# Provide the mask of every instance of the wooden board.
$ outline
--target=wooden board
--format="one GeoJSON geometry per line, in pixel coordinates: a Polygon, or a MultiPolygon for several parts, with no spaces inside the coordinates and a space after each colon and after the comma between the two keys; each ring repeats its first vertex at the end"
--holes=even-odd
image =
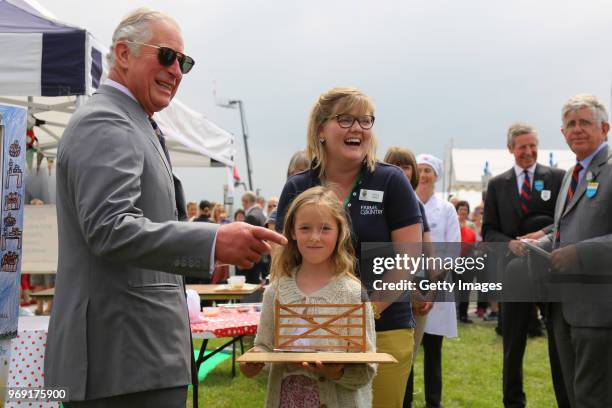
{"type": "Polygon", "coordinates": [[[397,360],[392,356],[386,353],[371,353],[373,352],[357,353],[329,352],[247,352],[237,359],[238,362],[257,363],[289,363],[312,362],[320,361],[323,363],[377,363],[382,364],[397,363],[397,360]]]}

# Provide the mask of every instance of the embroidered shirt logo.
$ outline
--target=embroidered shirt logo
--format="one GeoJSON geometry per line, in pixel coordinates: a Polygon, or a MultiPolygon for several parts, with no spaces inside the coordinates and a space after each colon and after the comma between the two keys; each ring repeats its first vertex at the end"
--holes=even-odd
{"type": "Polygon", "coordinates": [[[362,205],[361,207],[360,214],[363,215],[382,215],[383,213],[383,209],[378,208],[378,206],[374,205],[362,205]]]}

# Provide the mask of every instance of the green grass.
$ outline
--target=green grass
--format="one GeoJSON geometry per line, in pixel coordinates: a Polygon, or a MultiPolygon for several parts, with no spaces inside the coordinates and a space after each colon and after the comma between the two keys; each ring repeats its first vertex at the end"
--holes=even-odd
{"type": "MultiPolygon", "coordinates": [[[[266,389],[267,377],[262,375],[255,379],[247,379],[240,373],[237,362],[236,367],[236,377],[232,379],[231,370],[232,361],[231,358],[220,364],[200,383],[198,391],[199,407],[214,408],[226,408],[235,407],[239,408],[256,407],[261,407],[264,405],[266,389]]],[[[211,350],[221,345],[229,339],[214,339],[209,341],[207,349],[211,350]]],[[[192,407],[192,391],[190,388],[188,398],[188,407],[192,407]]],[[[202,340],[194,339],[194,347],[199,348],[202,340]]],[[[246,344],[244,348],[249,348],[246,344]]],[[[239,344],[237,348],[239,352],[239,344]]]]}
{"type": "MultiPolygon", "coordinates": [[[[460,338],[450,340],[445,338],[443,348],[443,404],[445,408],[489,408],[502,407],[502,344],[501,337],[496,336],[492,325],[482,323],[477,319],[477,324],[468,325],[460,324],[459,328],[460,338]]],[[[199,406],[209,408],[237,408],[262,407],[265,400],[266,378],[248,379],[242,376],[237,367],[237,376],[231,379],[231,358],[217,367],[200,385],[199,394],[199,406]]],[[[524,385],[529,407],[536,408],[551,408],[556,407],[550,375],[546,338],[529,339],[524,362],[524,385]]],[[[414,398],[415,408],[424,408],[422,351],[415,365],[415,391],[414,398]]],[[[209,342],[209,348],[222,344],[223,339],[209,342]]],[[[188,406],[191,407],[192,396],[190,390],[188,406]]]]}
{"type": "MultiPolygon", "coordinates": [[[[459,324],[459,339],[445,339],[443,345],[443,382],[442,403],[445,408],[486,408],[503,407],[502,398],[502,339],[495,334],[493,324],[478,324],[469,325],[459,324]]],[[[529,407],[537,408],[556,407],[550,374],[547,344],[546,338],[528,339],[524,362],[524,387],[529,407]]],[[[423,368],[422,349],[415,365],[415,380],[414,403],[415,408],[424,407],[423,368]]]]}

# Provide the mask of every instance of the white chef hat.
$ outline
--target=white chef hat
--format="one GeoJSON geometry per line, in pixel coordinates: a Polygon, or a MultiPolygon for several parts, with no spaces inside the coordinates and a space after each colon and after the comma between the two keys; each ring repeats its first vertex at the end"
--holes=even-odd
{"type": "Polygon", "coordinates": [[[435,171],[436,176],[440,176],[443,170],[443,164],[442,160],[432,155],[428,154],[419,154],[416,158],[417,164],[426,164],[430,166],[435,171]]]}

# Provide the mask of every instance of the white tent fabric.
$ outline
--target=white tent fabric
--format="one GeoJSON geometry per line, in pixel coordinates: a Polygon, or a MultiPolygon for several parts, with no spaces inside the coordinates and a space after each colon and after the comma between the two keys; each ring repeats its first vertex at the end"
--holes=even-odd
{"type": "Polygon", "coordinates": [[[37,33],[25,34],[0,33],[0,41],[3,51],[0,55],[0,77],[3,83],[2,90],[2,94],[13,95],[35,95],[40,94],[41,84],[41,68],[40,57],[42,49],[42,34],[37,33]],[[11,62],[7,61],[10,57],[11,62]]]}
{"type": "Polygon", "coordinates": [[[233,142],[233,136],[200,114],[194,111],[175,98],[172,103],[163,111],[156,113],[154,117],[167,138],[172,162],[175,167],[201,167],[210,165],[210,159],[206,164],[206,158],[211,158],[228,167],[233,167],[233,157],[235,153],[233,142]]]}
{"type": "MultiPolygon", "coordinates": [[[[11,95],[0,98],[1,103],[28,107],[30,123],[36,124],[34,130],[39,142],[39,148],[46,156],[54,157],[57,145],[67,122],[82,98],[92,94],[105,75],[105,57],[107,50],[99,44],[91,34],[79,28],[62,22],[33,0],[0,0],[0,8],[5,11],[0,16],[0,95],[11,95]],[[78,55],[56,55],[57,43],[63,41],[65,34],[76,40],[72,45],[78,55]],[[71,61],[76,67],[64,67],[61,61],[71,61]],[[75,77],[81,78],[84,82],[75,81],[75,77]],[[77,41],[84,39],[84,44],[77,41]]],[[[175,99],[167,109],[156,115],[161,129],[166,135],[173,165],[177,167],[210,167],[212,158],[214,165],[233,166],[234,147],[233,136],[206,118],[175,99]]]]}

